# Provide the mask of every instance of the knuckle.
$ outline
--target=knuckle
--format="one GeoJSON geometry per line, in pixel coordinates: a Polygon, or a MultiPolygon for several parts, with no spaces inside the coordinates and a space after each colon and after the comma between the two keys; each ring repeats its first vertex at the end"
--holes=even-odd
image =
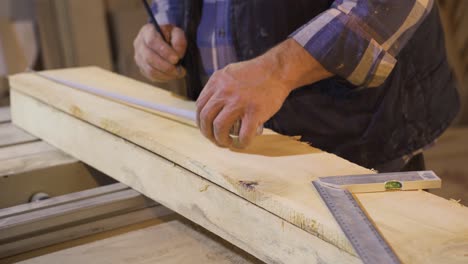
{"type": "Polygon", "coordinates": [[[163,57],[168,57],[170,54],[168,47],[165,46],[167,45],[160,45],[158,48],[158,53],[163,57]]]}
{"type": "Polygon", "coordinates": [[[208,112],[206,108],[203,108],[200,113],[200,120],[203,125],[205,125],[207,120],[208,120],[208,112]]]}
{"type": "Polygon", "coordinates": [[[164,64],[160,63],[162,64],[158,64],[156,68],[163,73],[169,73],[169,71],[168,67],[164,64]]]}
{"type": "Polygon", "coordinates": [[[151,55],[152,54],[147,54],[144,58],[146,64],[151,65],[154,67],[158,63],[158,59],[151,55]]]}
{"type": "Polygon", "coordinates": [[[245,108],[247,113],[252,114],[254,114],[260,111],[261,107],[261,105],[253,102],[250,102],[246,104],[245,108]]]}
{"type": "Polygon", "coordinates": [[[154,37],[150,37],[147,42],[147,45],[154,48],[155,47],[157,47],[159,45],[158,40],[158,39],[154,37]]]}
{"type": "Polygon", "coordinates": [[[153,80],[153,77],[148,70],[144,69],[141,69],[141,71],[145,77],[151,80],[153,80]]]}
{"type": "Polygon", "coordinates": [[[224,124],[223,120],[220,120],[218,119],[213,122],[213,129],[216,135],[217,133],[217,135],[223,132],[224,124]]]}
{"type": "Polygon", "coordinates": [[[160,77],[159,74],[160,73],[156,70],[152,68],[148,70],[149,75],[155,78],[160,77]]]}
{"type": "Polygon", "coordinates": [[[160,68],[162,71],[168,74],[169,74],[173,73],[174,67],[172,65],[166,64],[162,64],[160,68]]]}
{"type": "MultiPolygon", "coordinates": [[[[224,97],[230,97],[232,96],[234,92],[233,93],[233,89],[232,89],[228,86],[222,86],[218,88],[219,90],[219,94],[224,97]]],[[[233,97],[232,99],[234,99],[233,97]]]]}
{"type": "Polygon", "coordinates": [[[219,78],[221,74],[221,70],[217,70],[212,74],[212,78],[214,79],[218,79],[219,78]]]}

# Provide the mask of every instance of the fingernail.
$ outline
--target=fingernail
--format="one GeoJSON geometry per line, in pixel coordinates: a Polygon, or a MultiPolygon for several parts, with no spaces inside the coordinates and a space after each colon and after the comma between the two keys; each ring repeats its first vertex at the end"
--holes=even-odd
{"type": "Polygon", "coordinates": [[[176,64],[178,62],[179,58],[177,56],[173,55],[171,56],[170,56],[169,60],[170,60],[172,64],[176,64]]]}

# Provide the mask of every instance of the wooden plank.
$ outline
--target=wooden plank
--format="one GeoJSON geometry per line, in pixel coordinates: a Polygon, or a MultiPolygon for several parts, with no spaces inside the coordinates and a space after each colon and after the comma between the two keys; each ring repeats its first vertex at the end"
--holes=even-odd
{"type": "MultiPolygon", "coordinates": [[[[69,248],[120,235],[125,233],[174,220],[177,215],[173,213],[168,215],[164,215],[169,209],[159,205],[148,208],[131,212],[78,225],[42,234],[31,239],[28,244],[23,244],[24,247],[32,246],[32,248],[36,248],[23,253],[0,259],[0,264],[16,263],[20,261],[49,254],[55,252],[69,248]],[[53,244],[43,247],[37,248],[37,244],[42,240],[47,241],[53,241],[53,244]],[[150,219],[142,222],[138,220],[146,218],[150,219]],[[79,232],[84,233],[84,236],[80,236],[79,232]],[[37,242],[35,246],[33,242],[37,242]]],[[[12,243],[20,243],[25,241],[20,240],[12,243]]]]}
{"type": "Polygon", "coordinates": [[[0,149],[0,161],[2,161],[30,155],[56,150],[58,150],[46,142],[41,141],[37,141],[35,142],[34,142],[1,148],[0,149]]]}
{"type": "MultiPolygon", "coordinates": [[[[60,229],[51,229],[50,231],[32,235],[33,236],[12,241],[9,243],[2,245],[1,251],[4,255],[3,259],[7,259],[15,256],[16,255],[50,246],[57,245],[70,241],[127,226],[138,223],[174,214],[172,211],[160,205],[155,205],[129,212],[110,215],[109,217],[92,219],[88,222],[84,221],[74,225],[68,225],[60,227],[60,229]]],[[[0,258],[0,263],[2,263],[2,258],[0,258]]]]}
{"type": "Polygon", "coordinates": [[[448,58],[458,80],[458,88],[460,94],[461,110],[455,123],[462,125],[468,125],[468,44],[468,32],[466,29],[468,26],[468,17],[466,14],[468,11],[468,1],[437,0],[438,4],[439,4],[441,21],[444,28],[446,49],[448,58]]]}
{"type": "Polygon", "coordinates": [[[23,130],[17,127],[10,123],[3,123],[5,124],[0,124],[0,148],[13,145],[24,143],[26,143],[39,140],[37,138],[27,133],[23,130]]]}
{"type": "Polygon", "coordinates": [[[109,186],[99,187],[92,190],[68,194],[61,197],[56,197],[43,201],[32,203],[32,206],[21,205],[14,208],[0,210],[0,259],[27,251],[99,232],[173,213],[169,210],[156,204],[144,196],[120,183],[117,183],[109,186]]]}
{"type": "Polygon", "coordinates": [[[468,168],[467,164],[468,158],[468,127],[452,127],[447,130],[437,141],[435,145],[424,153],[427,168],[435,171],[442,179],[443,189],[438,189],[430,190],[430,192],[448,199],[452,199],[460,201],[461,204],[468,205],[468,168]]]}
{"type": "Polygon", "coordinates": [[[64,52],[59,38],[56,8],[52,0],[35,0],[35,15],[37,22],[38,32],[41,48],[42,58],[44,65],[45,69],[51,69],[58,68],[66,66],[62,55],[64,52]]]}
{"type": "Polygon", "coordinates": [[[46,68],[71,67],[91,65],[96,65],[108,69],[112,69],[112,62],[105,10],[103,0],[36,0],[39,34],[44,54],[44,60],[46,68]]]}
{"type": "MultiPolygon", "coordinates": [[[[52,197],[91,188],[97,187],[99,178],[93,177],[82,162],[70,162],[70,158],[67,160],[60,160],[64,154],[60,152],[56,151],[28,159],[23,159],[28,167],[28,171],[20,172],[21,166],[15,173],[15,170],[0,177],[0,208],[4,208],[14,206],[19,204],[28,203],[33,195],[39,192],[45,193],[52,197]],[[60,163],[55,165],[49,165],[54,163],[60,163]]],[[[22,162],[18,162],[15,166],[20,166],[22,162]]],[[[11,166],[10,161],[5,165],[11,166]]]]}
{"type": "Polygon", "coordinates": [[[52,196],[61,195],[68,192],[74,192],[97,186],[97,181],[78,160],[42,141],[34,141],[36,142],[27,143],[0,148],[0,208],[10,207],[19,204],[28,202],[32,194],[39,192],[45,192],[52,196]]]}
{"type": "Polygon", "coordinates": [[[0,107],[0,124],[3,123],[9,122],[11,120],[10,113],[10,107],[0,107]]]}
{"type": "Polygon", "coordinates": [[[8,217],[12,217],[19,214],[24,214],[59,205],[66,203],[74,202],[92,197],[103,195],[124,190],[129,189],[129,187],[121,183],[112,184],[91,189],[51,198],[44,200],[31,203],[28,203],[8,208],[0,209],[0,219],[8,217]]]}
{"type": "Polygon", "coordinates": [[[60,39],[64,48],[65,67],[71,67],[91,65],[97,65],[106,69],[112,69],[112,62],[110,49],[109,36],[107,28],[106,14],[103,0],[53,0],[57,10],[57,20],[59,28],[60,39]]]}
{"type": "Polygon", "coordinates": [[[23,106],[13,111],[14,120],[35,133],[48,136],[53,130],[50,124],[63,128],[61,131],[55,130],[57,136],[50,137],[54,145],[62,147],[81,160],[128,185],[154,199],[158,202],[197,223],[246,251],[269,263],[316,263],[321,261],[325,263],[359,263],[358,259],[328,243],[312,235],[269,212],[193,173],[157,155],[87,123],[71,117],[30,97],[25,96],[13,90],[12,93],[13,103],[23,106]],[[44,117],[39,124],[28,118],[20,109],[26,109],[35,113],[35,118],[44,117]],[[98,148],[90,147],[90,137],[100,143],[98,148]]]}
{"type": "Polygon", "coordinates": [[[224,243],[218,242],[218,240],[205,232],[195,229],[191,225],[179,220],[174,220],[164,223],[154,225],[127,233],[61,251],[25,261],[19,262],[24,264],[59,263],[81,264],[82,263],[129,263],[136,264],[153,263],[166,264],[193,263],[216,264],[237,264],[260,263],[260,261],[239,252],[224,243]]]}
{"type": "Polygon", "coordinates": [[[21,49],[18,40],[13,23],[8,20],[4,18],[0,18],[0,36],[3,36],[0,40],[0,51],[2,60],[0,60],[0,75],[6,75],[20,72],[24,72],[28,66],[26,58],[24,53],[21,49]]]}
{"type": "Polygon", "coordinates": [[[76,163],[76,159],[44,142],[40,141],[30,143],[0,148],[0,176],[17,174],[29,171],[61,165],[65,164],[76,163]]]}
{"type": "MultiPolygon", "coordinates": [[[[118,213],[129,212],[135,210],[153,206],[154,202],[132,189],[102,195],[64,204],[11,216],[4,217],[0,219],[0,244],[7,244],[16,240],[29,237],[35,233],[47,232],[50,229],[55,229],[61,226],[68,226],[97,217],[101,217],[107,215],[114,215],[118,213]]],[[[5,256],[9,252],[0,251],[0,257],[5,256]]]]}
{"type": "Polygon", "coordinates": [[[134,51],[133,42],[141,27],[148,22],[147,14],[141,4],[141,0],[106,0],[109,20],[109,26],[111,39],[115,52],[115,70],[119,73],[129,77],[143,81],[145,81],[145,77],[140,72],[138,67],[134,61],[134,51]]]}
{"type": "MultiPolygon", "coordinates": [[[[230,209],[239,208],[231,201],[216,209],[212,204],[230,195],[248,200],[255,209],[248,213],[235,213],[234,219],[225,219],[215,227],[204,224],[209,229],[264,260],[286,262],[308,255],[307,260],[323,256],[322,250],[303,252],[289,252],[283,248],[268,248],[257,243],[257,238],[248,237],[246,230],[271,229],[262,240],[272,242],[279,237],[272,235],[282,231],[274,221],[289,223],[309,233],[306,235],[282,234],[280,241],[294,240],[301,245],[309,244],[304,240],[318,237],[347,252],[353,252],[349,243],[309,182],[320,176],[370,173],[370,171],[337,157],[288,138],[267,131],[266,135],[257,138],[251,147],[243,151],[239,151],[217,148],[204,139],[195,127],[81,92],[53,83],[31,74],[12,76],[11,84],[13,88],[13,120],[28,131],[49,141],[55,145],[163,204],[163,199],[171,209],[180,211],[194,200],[188,195],[168,198],[159,185],[155,186],[156,179],[146,180],[144,174],[133,172],[153,162],[143,162],[144,158],[131,158],[133,164],[126,164],[124,168],[111,168],[115,162],[98,160],[107,155],[125,155],[116,152],[118,141],[102,143],[111,137],[108,133],[98,140],[95,134],[76,138],[71,136],[82,126],[72,122],[80,119],[154,152],[166,159],[211,182],[208,189],[218,186],[222,189],[209,201],[204,215],[213,215],[230,209]],[[42,121],[39,125],[34,121],[43,105],[27,96],[33,97],[67,113],[59,122],[53,118],[55,111],[44,111],[40,118],[54,124],[63,122],[58,132],[42,121]],[[277,219],[259,226],[255,219],[244,220],[259,210],[263,208],[277,219]],[[242,220],[249,228],[237,226],[234,234],[232,224],[242,220]],[[98,143],[102,154],[87,150],[98,143]],[[231,230],[227,236],[225,229],[231,230]],[[129,167],[133,173],[128,173],[129,167]]],[[[442,254],[445,262],[454,263],[466,261],[468,224],[465,220],[468,216],[468,209],[421,191],[388,193],[360,194],[358,198],[383,234],[403,261],[437,263],[442,254]],[[433,218],[434,214],[447,216],[442,219],[433,218]],[[390,210],[387,204],[399,204],[390,210]]],[[[186,103],[152,87],[94,68],[50,72],[60,77],[94,86],[105,87],[157,102],[180,106],[186,103]]],[[[191,210],[180,213],[200,224],[207,220],[197,218],[197,213],[191,210]]],[[[186,183],[190,180],[180,181],[171,186],[164,177],[161,181],[166,188],[186,183]]],[[[121,158],[115,160],[125,161],[129,158],[121,158]]],[[[297,243],[292,248],[302,248],[297,243]]]]}

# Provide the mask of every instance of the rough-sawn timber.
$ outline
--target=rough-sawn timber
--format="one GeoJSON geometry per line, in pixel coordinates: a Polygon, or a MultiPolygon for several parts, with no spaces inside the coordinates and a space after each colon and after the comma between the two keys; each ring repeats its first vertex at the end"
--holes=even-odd
{"type": "MultiPolygon", "coordinates": [[[[324,262],[341,263],[358,261],[349,243],[309,182],[320,176],[370,173],[370,171],[335,156],[269,131],[256,139],[253,146],[242,152],[217,148],[204,139],[193,125],[182,120],[176,120],[84,93],[46,80],[33,74],[20,74],[11,78],[13,121],[25,130],[99,169],[183,215],[267,262],[298,263],[324,262]]],[[[422,191],[404,192],[364,194],[358,195],[359,200],[404,263],[464,263],[468,258],[468,209],[422,191]]],[[[47,72],[55,76],[145,99],[193,110],[193,103],[181,100],[162,90],[95,68],[82,68],[47,72]]]]}

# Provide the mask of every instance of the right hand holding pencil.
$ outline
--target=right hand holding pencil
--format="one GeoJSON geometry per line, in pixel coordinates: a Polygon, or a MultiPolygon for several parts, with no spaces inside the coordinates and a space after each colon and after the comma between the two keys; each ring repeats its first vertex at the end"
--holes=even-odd
{"type": "Polygon", "coordinates": [[[159,34],[155,29],[154,26],[149,23],[143,26],[134,42],[135,56],[135,61],[143,75],[147,78],[153,81],[166,82],[184,77],[186,73],[185,68],[176,65],[185,54],[187,46],[187,41],[183,30],[173,25],[162,25],[161,27],[164,37],[159,34]]]}

